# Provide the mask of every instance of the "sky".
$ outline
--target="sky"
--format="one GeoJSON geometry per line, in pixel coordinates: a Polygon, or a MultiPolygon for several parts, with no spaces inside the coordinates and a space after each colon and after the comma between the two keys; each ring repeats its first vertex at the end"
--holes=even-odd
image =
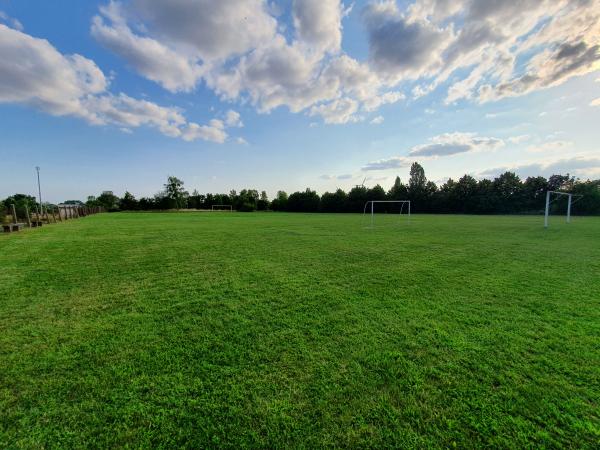
{"type": "Polygon", "coordinates": [[[0,199],[17,192],[36,194],[35,166],[39,166],[45,200],[83,199],[109,189],[119,195],[128,190],[138,197],[157,194],[169,174],[184,179],[186,189],[212,193],[249,188],[267,191],[271,197],[279,190],[290,192],[311,187],[320,193],[361,184],[390,188],[396,175],[407,182],[410,164],[416,160],[424,167],[428,179],[439,184],[467,173],[478,178],[493,177],[508,169],[523,177],[567,172],[583,179],[600,177],[600,0],[418,0],[414,1],[262,0],[52,0],[0,0],[0,199]]]}

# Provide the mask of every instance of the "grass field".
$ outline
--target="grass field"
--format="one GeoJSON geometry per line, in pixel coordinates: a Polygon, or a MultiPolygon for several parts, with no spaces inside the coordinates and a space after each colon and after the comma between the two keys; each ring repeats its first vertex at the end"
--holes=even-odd
{"type": "Polygon", "coordinates": [[[414,216],[411,225],[401,222],[365,230],[361,215],[326,215],[262,213],[120,213],[99,215],[0,237],[0,448],[139,447],[303,447],[342,446],[381,447],[597,447],[600,441],[600,218],[577,218],[569,225],[554,217],[550,229],[543,230],[541,217],[414,216]]]}

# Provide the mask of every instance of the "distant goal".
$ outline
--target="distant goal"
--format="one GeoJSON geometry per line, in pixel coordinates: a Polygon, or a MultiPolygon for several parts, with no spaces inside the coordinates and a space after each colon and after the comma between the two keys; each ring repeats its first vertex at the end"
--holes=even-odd
{"type": "Polygon", "coordinates": [[[211,210],[214,211],[227,211],[232,212],[232,205],[212,205],[211,210]]]}
{"type": "Polygon", "coordinates": [[[572,205],[582,198],[583,195],[574,194],[560,191],[547,191],[546,194],[545,208],[544,221],[544,227],[548,229],[549,223],[550,209],[550,205],[554,202],[561,198],[567,197],[567,201],[566,222],[569,223],[571,222],[571,215],[572,205]],[[555,200],[551,200],[553,196],[555,200]]]}
{"type": "Polygon", "coordinates": [[[363,214],[363,221],[370,223],[371,228],[375,226],[377,213],[384,213],[390,215],[395,215],[399,217],[405,216],[408,223],[410,223],[411,213],[411,200],[372,200],[365,203],[363,214]]]}

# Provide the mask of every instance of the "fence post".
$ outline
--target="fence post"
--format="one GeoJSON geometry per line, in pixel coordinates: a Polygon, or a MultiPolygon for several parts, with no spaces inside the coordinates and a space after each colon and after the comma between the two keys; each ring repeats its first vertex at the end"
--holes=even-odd
{"type": "Polygon", "coordinates": [[[16,211],[14,203],[12,204],[11,205],[12,209],[13,221],[14,224],[17,224],[17,218],[16,211]]]}
{"type": "Polygon", "coordinates": [[[27,218],[28,227],[31,228],[31,221],[29,212],[27,204],[25,204],[26,220],[27,218]]]}

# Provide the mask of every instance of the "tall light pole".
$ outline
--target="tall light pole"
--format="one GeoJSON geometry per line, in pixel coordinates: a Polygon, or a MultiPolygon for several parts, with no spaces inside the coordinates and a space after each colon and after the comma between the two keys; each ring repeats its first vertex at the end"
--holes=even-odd
{"type": "Polygon", "coordinates": [[[40,172],[40,167],[38,166],[36,166],[37,175],[38,189],[39,196],[40,210],[40,211],[43,216],[43,208],[41,192],[40,177],[39,170],[40,172]]]}

